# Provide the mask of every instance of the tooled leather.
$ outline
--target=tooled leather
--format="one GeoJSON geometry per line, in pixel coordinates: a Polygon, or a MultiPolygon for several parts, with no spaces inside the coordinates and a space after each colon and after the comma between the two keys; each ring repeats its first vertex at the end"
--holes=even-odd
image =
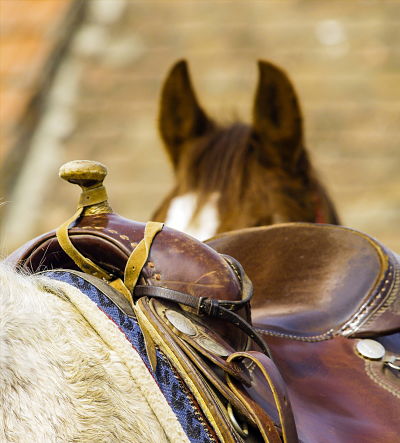
{"type": "MultiPolygon", "coordinates": [[[[223,369],[222,375],[226,371],[243,381],[245,375],[239,367],[240,366],[227,364],[225,360],[209,351],[205,348],[199,352],[199,345],[189,337],[172,327],[166,319],[164,313],[169,307],[163,303],[153,299],[149,305],[156,317],[157,321],[162,323],[165,330],[169,332],[170,339],[174,341],[179,348],[184,351],[190,361],[219,392],[236,408],[243,414],[246,415],[246,411],[243,405],[229,390],[224,379],[221,379],[221,374],[210,367],[210,361],[215,364],[218,359],[218,366],[223,369]],[[200,358],[200,354],[207,358],[200,358]]],[[[204,325],[199,327],[207,330],[207,335],[225,348],[229,349],[229,352],[234,352],[234,350],[216,334],[204,325]]],[[[193,319],[192,315],[188,315],[188,318],[193,319]]],[[[175,305],[173,308],[176,309],[175,305]]]]}
{"type": "MultiPolygon", "coordinates": [[[[165,228],[156,238],[151,249],[149,260],[142,273],[143,278],[155,285],[167,287],[171,289],[177,289],[192,295],[203,296],[220,299],[241,300],[240,284],[237,280],[233,271],[223,258],[211,248],[198,242],[185,234],[165,228]],[[155,274],[159,274],[160,278],[155,278],[155,274]]],[[[144,224],[133,222],[113,214],[99,215],[82,217],[69,231],[71,238],[82,251],[89,256],[115,272],[122,274],[126,259],[135,246],[143,237],[144,224]]],[[[10,256],[9,261],[22,265],[32,265],[34,271],[51,263],[52,259],[58,257],[59,262],[65,260],[74,269],[76,268],[64,253],[58,248],[52,232],[36,239],[28,245],[26,249],[19,250],[10,256]],[[35,261],[31,258],[36,252],[35,261]]]]}
{"type": "Polygon", "coordinates": [[[329,340],[334,337],[334,330],[332,329],[322,334],[317,335],[313,336],[306,336],[290,334],[281,333],[273,330],[269,330],[264,328],[254,328],[263,335],[291,339],[306,342],[315,342],[329,340]]]}

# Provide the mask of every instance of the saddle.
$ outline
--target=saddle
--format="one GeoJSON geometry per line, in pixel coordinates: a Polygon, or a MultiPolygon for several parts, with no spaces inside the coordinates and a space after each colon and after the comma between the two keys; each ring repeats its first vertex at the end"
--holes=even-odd
{"type": "Polygon", "coordinates": [[[399,433],[398,413],[400,402],[400,262],[397,256],[372,238],[353,230],[335,226],[298,223],[240,230],[218,236],[203,244],[184,234],[157,224],[142,224],[125,219],[111,211],[103,184],[106,168],[94,162],[80,161],[64,165],[59,173],[63,178],[82,187],[82,194],[77,213],[58,229],[30,241],[7,258],[8,263],[32,272],[54,269],[82,271],[91,278],[106,281],[110,297],[137,319],[143,334],[150,363],[155,371],[157,363],[155,353],[161,351],[174,367],[215,434],[215,441],[355,442],[395,441],[399,433]]]}
{"type": "Polygon", "coordinates": [[[361,442],[397,441],[400,429],[399,414],[400,394],[400,258],[371,237],[351,229],[336,226],[294,223],[267,227],[246,229],[221,235],[207,242],[221,253],[231,254],[240,261],[254,285],[254,296],[252,300],[252,322],[268,344],[273,359],[286,383],[300,440],[310,442],[361,442]]]}

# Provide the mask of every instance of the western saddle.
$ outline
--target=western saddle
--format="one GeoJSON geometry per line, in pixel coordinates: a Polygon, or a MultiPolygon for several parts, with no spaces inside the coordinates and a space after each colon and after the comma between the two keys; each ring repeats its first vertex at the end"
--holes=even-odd
{"type": "Polygon", "coordinates": [[[30,241],[8,257],[7,261],[17,267],[34,272],[50,269],[66,269],[83,272],[107,282],[117,298],[123,294],[125,310],[132,310],[143,332],[150,362],[155,365],[154,354],[156,347],[176,364],[178,372],[189,387],[222,441],[314,442],[397,441],[400,430],[400,258],[372,238],[354,230],[338,226],[297,223],[232,231],[202,243],[182,233],[156,223],[141,224],[124,218],[111,211],[103,184],[107,169],[98,162],[76,161],[64,165],[60,171],[61,177],[83,187],[77,213],[58,229],[30,241]]]}

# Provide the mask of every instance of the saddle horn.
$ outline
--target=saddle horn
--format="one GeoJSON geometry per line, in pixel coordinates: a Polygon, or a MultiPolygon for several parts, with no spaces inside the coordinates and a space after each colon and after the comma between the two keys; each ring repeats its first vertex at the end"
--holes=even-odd
{"type": "Polygon", "coordinates": [[[70,183],[79,185],[82,191],[78,207],[83,207],[82,215],[88,215],[112,213],[112,209],[108,204],[108,197],[103,182],[108,172],[106,166],[99,162],[86,160],[74,160],[61,166],[59,172],[59,177],[70,183]]]}

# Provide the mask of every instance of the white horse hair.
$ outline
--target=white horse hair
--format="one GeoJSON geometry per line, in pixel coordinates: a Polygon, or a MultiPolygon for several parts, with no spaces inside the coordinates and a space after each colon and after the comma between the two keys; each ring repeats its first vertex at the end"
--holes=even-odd
{"type": "MultiPolygon", "coordinates": [[[[135,380],[131,373],[135,372],[114,348],[106,345],[104,339],[70,301],[68,290],[81,292],[66,284],[38,276],[21,275],[0,262],[0,408],[0,442],[146,442],[187,441],[178,422],[171,424],[177,428],[175,438],[164,424],[174,422],[175,417],[160,418],[159,412],[168,409],[155,393],[145,394],[152,389],[138,385],[139,378],[147,379],[141,375],[135,380]],[[149,399],[153,394],[153,405],[149,399]]],[[[110,329],[113,334],[115,324],[111,324],[110,329]]],[[[143,367],[135,371],[141,374],[143,367]]],[[[98,310],[97,315],[105,316],[98,310]]]]}

